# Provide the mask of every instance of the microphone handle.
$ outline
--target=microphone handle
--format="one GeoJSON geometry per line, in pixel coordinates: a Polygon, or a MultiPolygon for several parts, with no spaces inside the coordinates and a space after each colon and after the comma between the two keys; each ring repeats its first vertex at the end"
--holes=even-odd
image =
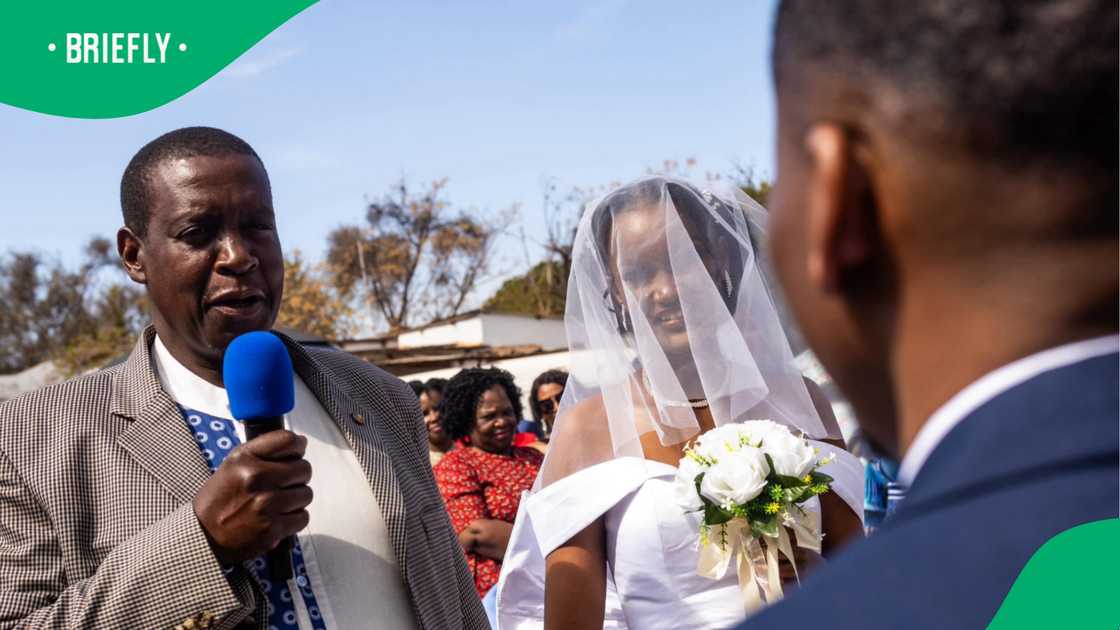
{"type": "MultiPolygon", "coordinates": [[[[294,537],[290,536],[281,540],[274,549],[267,553],[270,577],[274,581],[285,582],[293,577],[292,552],[294,537]]],[[[284,429],[283,416],[273,416],[253,419],[244,423],[247,441],[269,432],[284,429]]]]}

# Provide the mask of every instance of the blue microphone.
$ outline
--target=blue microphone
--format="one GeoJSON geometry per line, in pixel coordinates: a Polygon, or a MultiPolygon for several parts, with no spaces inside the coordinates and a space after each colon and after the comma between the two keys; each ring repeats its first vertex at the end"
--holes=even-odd
{"type": "MultiPolygon", "coordinates": [[[[277,336],[265,331],[254,331],[237,336],[228,346],[223,356],[223,380],[228,397],[232,416],[244,423],[246,439],[251,440],[263,434],[284,428],[283,415],[294,408],[294,384],[293,367],[286,346],[277,336]]],[[[290,537],[281,541],[268,555],[271,579],[285,581],[293,576],[291,555],[292,541],[290,537]]]]}

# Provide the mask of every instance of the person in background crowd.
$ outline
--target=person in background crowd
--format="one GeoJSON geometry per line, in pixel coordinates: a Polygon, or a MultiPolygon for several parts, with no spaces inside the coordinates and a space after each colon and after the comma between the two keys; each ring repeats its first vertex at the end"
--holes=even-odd
{"type": "MultiPolygon", "coordinates": [[[[1047,541],[1085,523],[1117,518],[1120,427],[1118,217],[1119,4],[1098,0],[849,0],[845,2],[782,0],[775,22],[773,68],[777,99],[777,179],[771,195],[771,248],[775,269],[806,340],[855,409],[863,430],[880,451],[900,459],[898,478],[907,496],[873,535],[818,572],[797,593],[742,625],[743,630],[809,628],[922,630],[987,627],[1020,579],[1047,541]]],[[[1030,599],[1037,612],[1091,607],[1108,614],[1117,605],[1083,590],[1106,543],[1101,541],[1063,575],[1041,569],[1048,584],[1076,583],[1077,601],[1048,592],[1030,599]]],[[[1071,622],[1040,621],[1040,627],[1083,627],[1075,609],[1071,622]]]]}
{"type": "Polygon", "coordinates": [[[421,410],[428,432],[430,462],[433,467],[442,459],[445,454],[455,448],[455,442],[444,429],[440,420],[440,407],[444,388],[448,380],[440,378],[433,378],[422,384],[422,388],[418,396],[421,410]]]}
{"type": "Polygon", "coordinates": [[[536,434],[541,441],[547,443],[551,434],[553,425],[568,378],[568,373],[562,370],[552,369],[541,373],[533,382],[530,389],[529,402],[530,410],[533,420],[524,422],[518,429],[522,431],[530,431],[536,434]]]}
{"type": "Polygon", "coordinates": [[[496,368],[469,368],[460,372],[447,383],[440,408],[441,422],[450,438],[461,441],[462,447],[448,453],[434,468],[435,477],[472,572],[479,595],[484,597],[497,581],[522,493],[530,489],[538,473],[543,456],[537,449],[513,445],[517,421],[522,415],[520,392],[509,372],[496,368]]]}
{"type": "Polygon", "coordinates": [[[407,382],[408,386],[412,389],[413,393],[419,398],[423,392],[425,385],[423,381],[417,380],[411,380],[407,382]]]}

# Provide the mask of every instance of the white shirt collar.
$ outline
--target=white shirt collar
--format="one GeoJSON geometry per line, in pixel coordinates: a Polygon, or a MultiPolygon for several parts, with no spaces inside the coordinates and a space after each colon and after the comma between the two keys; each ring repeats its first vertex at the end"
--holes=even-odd
{"type": "Polygon", "coordinates": [[[161,385],[166,393],[178,404],[219,418],[232,419],[226,390],[210,383],[195,374],[175,359],[156,334],[153,346],[154,361],[161,385]]]}
{"type": "Polygon", "coordinates": [[[1120,347],[1120,335],[1110,335],[1067,344],[1046,350],[1015,361],[991,372],[964,388],[935,411],[919,431],[903,458],[899,468],[898,481],[909,487],[932,452],[952,429],[974,411],[1000,394],[1043,373],[1091,358],[1117,352],[1120,347]]]}

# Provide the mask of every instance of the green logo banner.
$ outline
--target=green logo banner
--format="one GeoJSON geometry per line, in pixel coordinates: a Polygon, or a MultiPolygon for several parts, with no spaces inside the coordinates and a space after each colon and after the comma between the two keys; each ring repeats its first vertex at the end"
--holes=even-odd
{"type": "Polygon", "coordinates": [[[0,9],[0,56],[4,61],[4,77],[0,84],[0,102],[37,112],[77,118],[110,118],[137,114],[166,104],[205,82],[294,15],[314,4],[316,0],[194,0],[190,2],[115,1],[12,2],[0,9]]]}
{"type": "MultiPolygon", "coordinates": [[[[1120,627],[1120,578],[1117,571],[1120,566],[1120,519],[1110,519],[1084,524],[1063,532],[1048,541],[1033,555],[1024,568],[989,626],[989,630],[1069,629],[1096,630],[1115,630],[1120,627]]],[[[983,571],[983,567],[976,567],[976,571],[983,571]]]]}

